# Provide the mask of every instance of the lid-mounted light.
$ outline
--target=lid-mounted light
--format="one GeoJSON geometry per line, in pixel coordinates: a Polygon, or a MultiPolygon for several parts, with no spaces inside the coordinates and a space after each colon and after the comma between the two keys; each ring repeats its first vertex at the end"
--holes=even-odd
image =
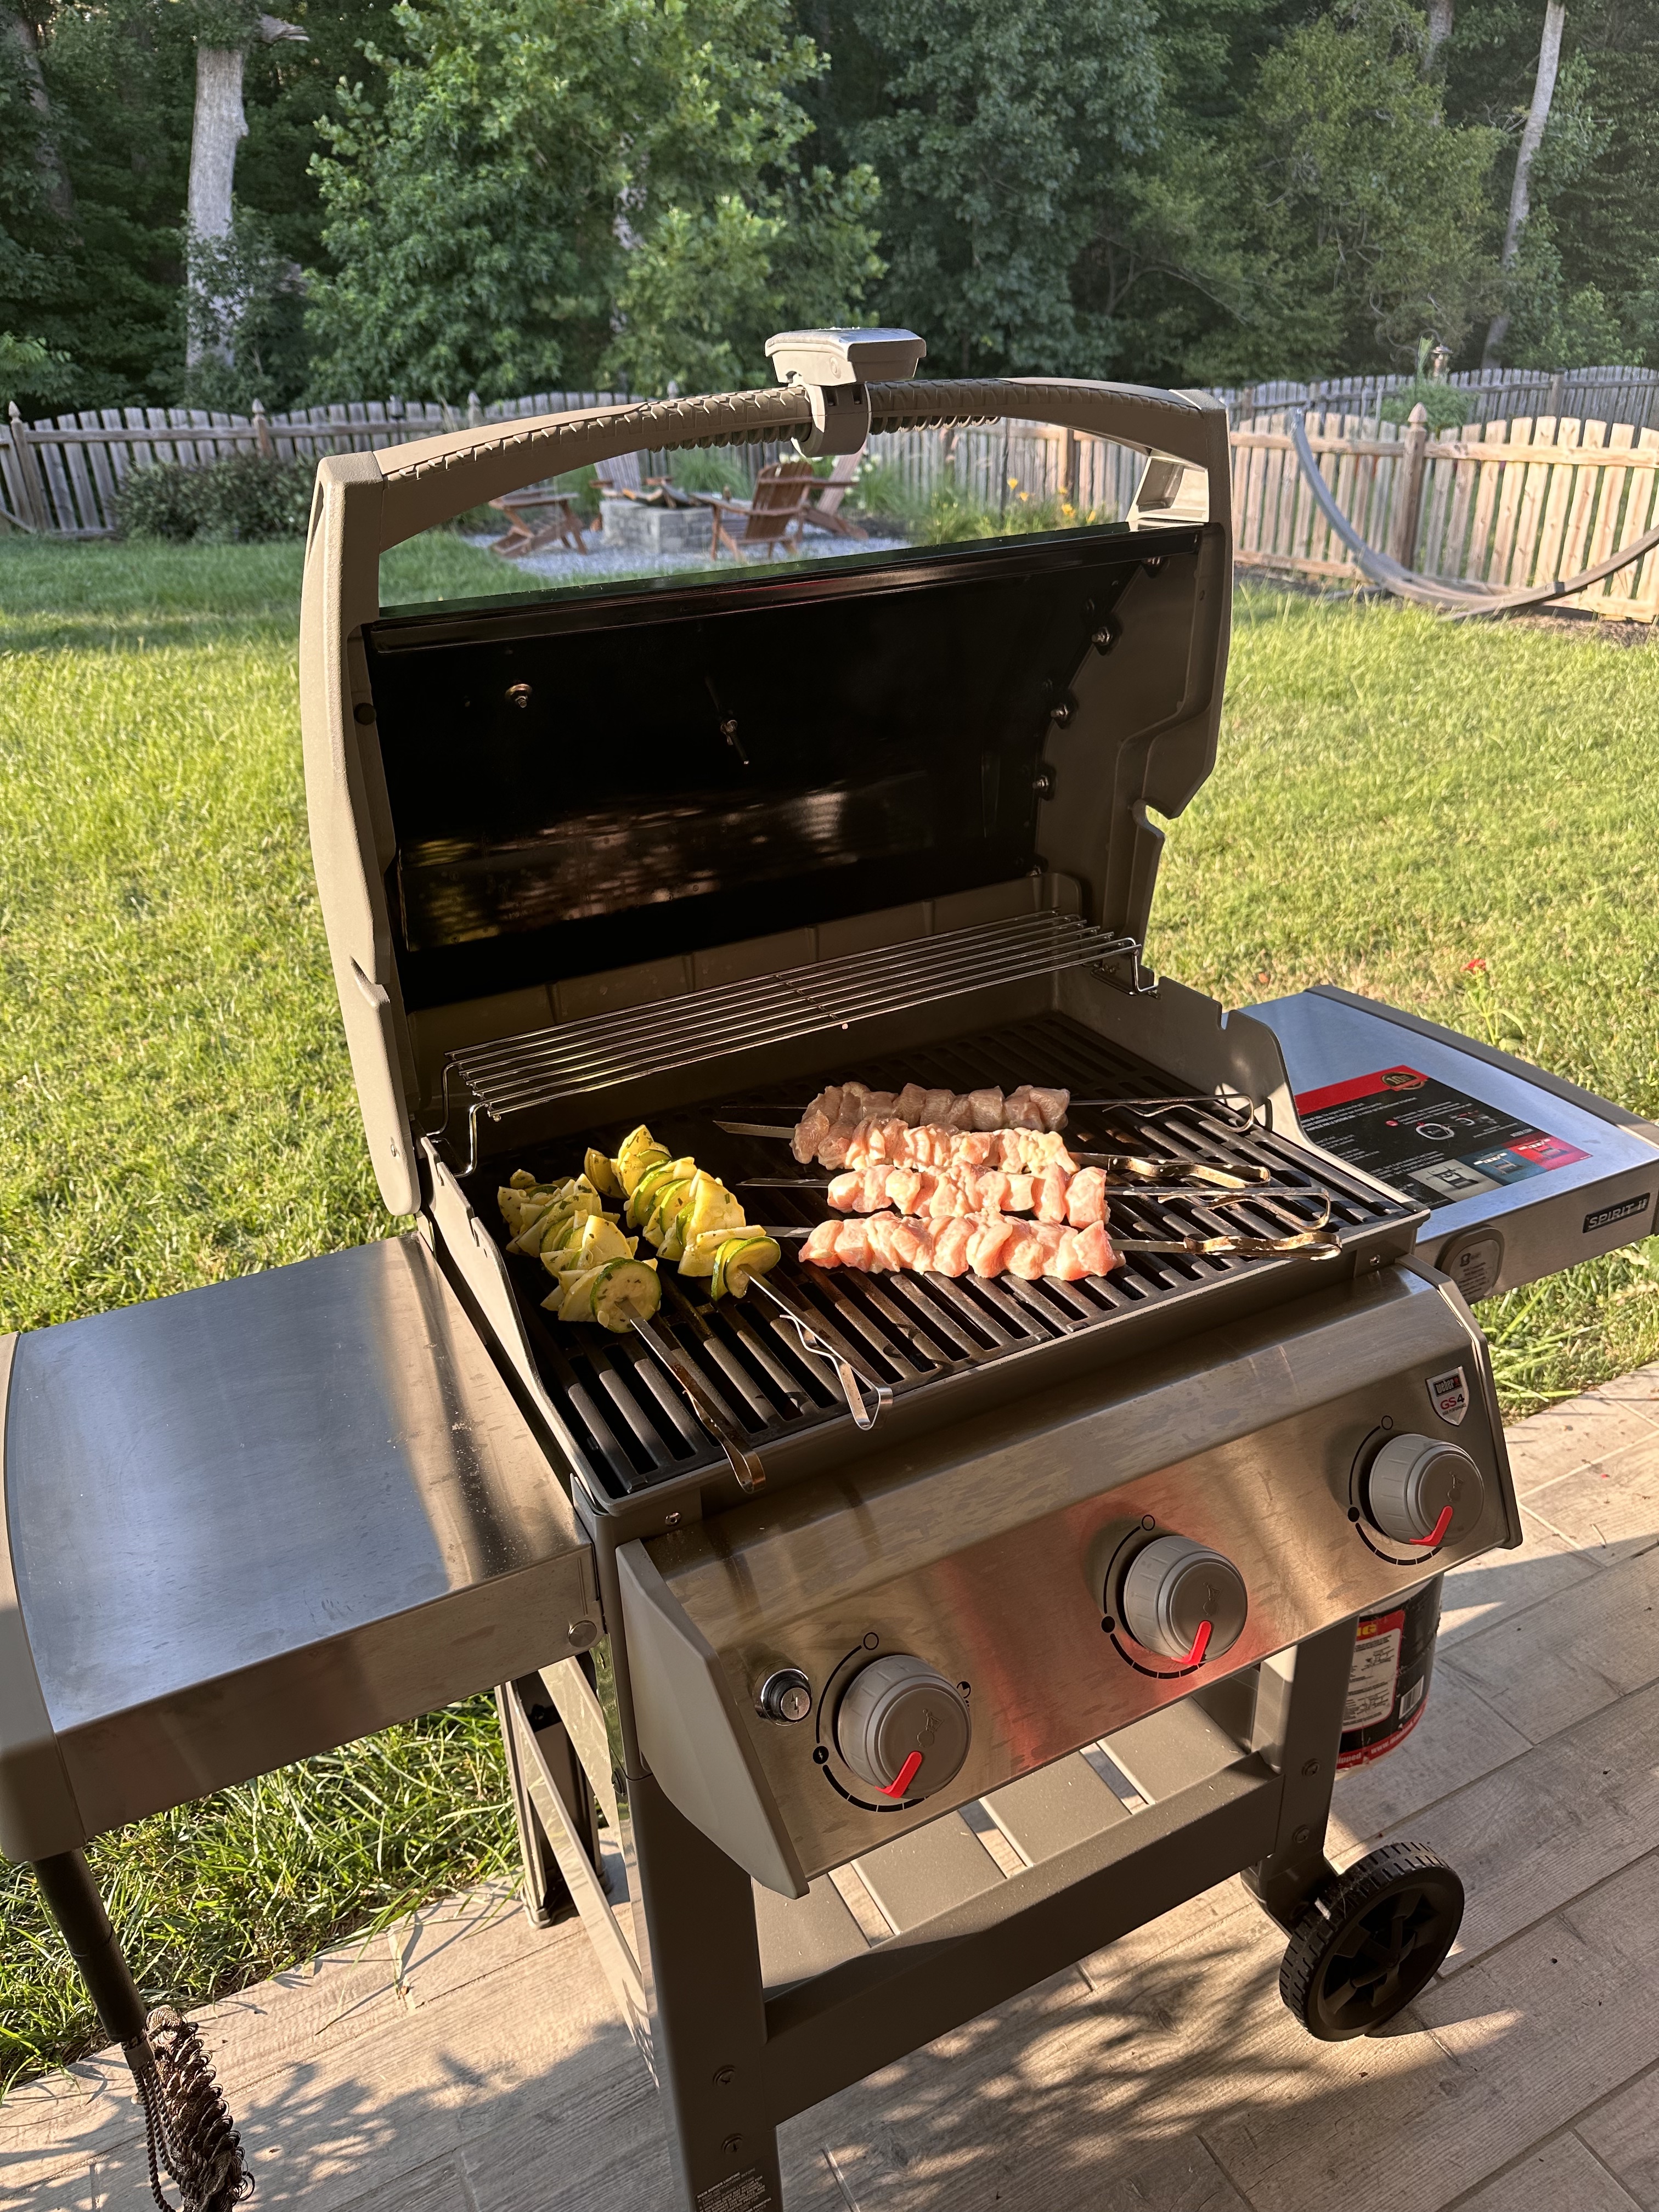
{"type": "Polygon", "coordinates": [[[810,392],[813,428],[795,436],[796,450],[805,457],[858,453],[868,439],[871,420],[867,384],[911,379],[927,351],[925,340],[904,330],[836,328],[780,333],[768,339],[765,349],[781,384],[799,383],[810,392]]]}

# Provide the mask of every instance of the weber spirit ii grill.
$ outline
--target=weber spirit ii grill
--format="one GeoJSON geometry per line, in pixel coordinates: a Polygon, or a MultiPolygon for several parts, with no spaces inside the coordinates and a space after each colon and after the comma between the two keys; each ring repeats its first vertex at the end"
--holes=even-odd
{"type": "Polygon", "coordinates": [[[1431,1853],[1395,1844],[1339,1880],[1322,1852],[1358,1615],[1519,1532],[1484,1343],[1456,1287],[1414,1254],[1431,1208],[1302,1133],[1273,1031],[1148,970],[1142,954],[1163,834],[1213,764],[1231,592],[1226,417],[1201,397],[1078,382],[914,380],[917,339],[836,331],[773,341],[780,387],[504,424],[321,464],[307,554],[301,658],[307,796],[322,905],[374,1171],[407,1237],[15,1340],[3,1431],[10,1601],[1,1606],[0,1844],[46,1865],[68,1925],[80,1844],[103,1828],[485,1686],[497,1686],[532,1909],[574,1902],[665,2097],[683,2203],[702,2212],[779,2206],[778,2123],[1237,1870],[1286,1932],[1285,2000],[1323,2037],[1377,2027],[1422,1986],[1455,1935],[1462,1891],[1431,1853]],[[1068,1088],[1068,1145],[1269,1179],[1261,1198],[1151,1182],[1111,1200],[1121,1265],[1080,1282],[825,1271],[786,1256],[741,1303],[664,1268],[661,1311],[623,1335],[551,1319],[540,1264],[512,1253],[495,1194],[514,1170],[566,1176],[643,1119],[782,1232],[824,1212],[775,1136],[826,1081],[1068,1088]],[[803,452],[858,451],[870,433],[1012,418],[1139,448],[1148,460],[1125,524],[383,613],[380,551],[511,489],[635,450],[794,440],[803,452]],[[1266,1257],[1182,1243],[1285,1237],[1309,1219],[1311,1194],[1328,1235],[1266,1257]]]}

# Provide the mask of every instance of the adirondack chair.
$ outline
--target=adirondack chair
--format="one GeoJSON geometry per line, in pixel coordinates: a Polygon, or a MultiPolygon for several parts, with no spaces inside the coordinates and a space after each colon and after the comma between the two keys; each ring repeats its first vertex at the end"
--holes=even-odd
{"type": "Polygon", "coordinates": [[[713,497],[708,501],[714,519],[711,552],[717,559],[723,547],[741,560],[752,550],[764,546],[769,558],[785,545],[792,532],[799,534],[816,481],[811,461],[804,459],[772,464],[759,471],[750,501],[740,501],[713,497]]]}
{"type": "Polygon", "coordinates": [[[856,479],[861,456],[853,454],[836,457],[830,477],[819,480],[801,519],[806,526],[854,538],[866,538],[868,531],[840,512],[844,498],[856,479]]]}
{"type": "Polygon", "coordinates": [[[641,477],[640,453],[636,451],[611,459],[595,475],[595,484],[603,495],[663,504],[662,494],[672,480],[666,476],[641,477]]]}
{"type": "Polygon", "coordinates": [[[574,493],[533,489],[514,492],[489,502],[490,507],[503,514],[508,525],[504,535],[491,543],[489,550],[506,559],[517,559],[540,551],[557,541],[585,555],[587,550],[574,493]]]}

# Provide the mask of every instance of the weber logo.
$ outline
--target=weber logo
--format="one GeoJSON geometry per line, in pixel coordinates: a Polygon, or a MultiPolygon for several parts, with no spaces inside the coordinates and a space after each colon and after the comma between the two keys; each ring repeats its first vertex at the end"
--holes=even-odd
{"type": "Polygon", "coordinates": [[[1465,1370],[1461,1366],[1428,1379],[1427,1389],[1436,1413],[1449,1425],[1456,1425],[1462,1423],[1468,1409],[1469,1392],[1465,1370]]]}
{"type": "Polygon", "coordinates": [[[1638,1196],[1603,1208],[1587,1215],[1584,1219],[1583,1232],[1587,1235],[1620,1221],[1641,1215],[1648,1210],[1651,1194],[1644,1193],[1638,1196]]]}

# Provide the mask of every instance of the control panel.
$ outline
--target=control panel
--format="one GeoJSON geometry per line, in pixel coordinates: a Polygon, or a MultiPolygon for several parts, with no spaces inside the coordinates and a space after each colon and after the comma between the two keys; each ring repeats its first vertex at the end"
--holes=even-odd
{"type": "Polygon", "coordinates": [[[1211,1679],[1236,1672],[1388,1600],[1441,1567],[1516,1538],[1518,1517],[1477,1336],[1461,1303],[1431,1278],[1394,1273],[1305,1304],[1305,1326],[1281,1310],[1229,1332],[1230,1362],[1212,1353],[1109,1378],[1049,1409],[1035,1400],[958,1429],[939,1450],[926,1438],[815,1483],[722,1513],[716,1526],[651,1540],[649,1556],[724,1684],[733,1728],[808,1880],[910,1826],[1120,1729],[1211,1679]]]}

